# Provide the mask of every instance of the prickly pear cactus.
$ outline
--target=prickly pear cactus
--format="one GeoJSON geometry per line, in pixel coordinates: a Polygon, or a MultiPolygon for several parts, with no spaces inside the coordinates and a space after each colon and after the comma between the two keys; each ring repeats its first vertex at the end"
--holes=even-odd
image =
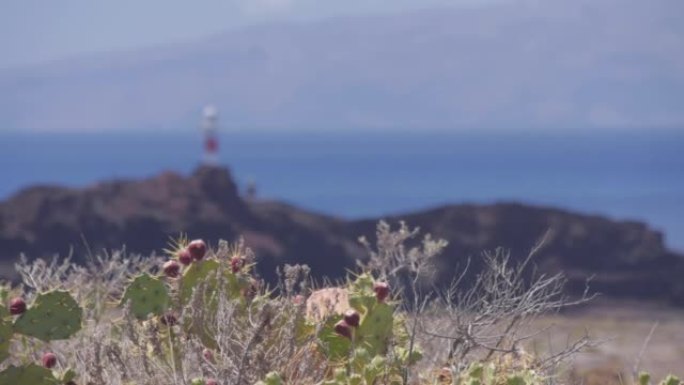
{"type": "Polygon", "coordinates": [[[638,381],[639,385],[649,385],[650,383],[651,376],[650,375],[648,372],[640,372],[638,375],[638,381]]]}
{"type": "Polygon", "coordinates": [[[183,321],[184,329],[188,333],[197,335],[206,347],[216,349],[217,345],[211,331],[205,326],[215,324],[215,316],[217,311],[219,295],[223,295],[228,299],[243,298],[242,292],[250,286],[249,275],[241,273],[233,273],[226,266],[222,266],[219,261],[211,258],[193,263],[185,272],[179,281],[179,300],[182,307],[189,305],[196,290],[201,289],[199,293],[202,303],[204,320],[197,322],[191,318],[183,321]]]}
{"type": "Polygon", "coordinates": [[[392,336],[393,324],[393,315],[394,309],[389,305],[385,303],[376,303],[374,307],[370,308],[363,316],[359,325],[356,336],[359,345],[365,347],[371,355],[385,354],[392,336]]]}
{"type": "MultiPolygon", "coordinates": [[[[371,380],[365,375],[358,373],[347,373],[347,371],[341,368],[339,368],[334,371],[331,379],[325,380],[317,385],[375,385],[374,379],[378,377],[373,376],[371,380]]],[[[394,382],[391,382],[387,385],[395,385],[394,382]]]]}
{"type": "Polygon", "coordinates": [[[19,367],[11,366],[0,372],[0,384],[20,384],[43,385],[58,385],[61,381],[55,378],[50,370],[34,364],[30,364],[19,367]]]}
{"type": "Polygon", "coordinates": [[[396,364],[402,367],[415,364],[423,358],[423,354],[419,347],[414,345],[410,350],[411,338],[406,327],[407,321],[405,315],[399,314],[394,314],[394,327],[392,330],[392,344],[394,347],[394,352],[393,356],[396,364]]]}
{"type": "Polygon", "coordinates": [[[539,374],[532,370],[522,370],[515,373],[511,374],[507,376],[506,381],[506,385],[531,385],[544,383],[542,378],[539,374]]]}
{"type": "Polygon", "coordinates": [[[359,348],[355,350],[351,363],[353,371],[363,380],[358,383],[365,384],[374,384],[387,369],[387,358],[380,356],[371,357],[365,348],[359,348]]]}
{"type": "Polygon", "coordinates": [[[180,281],[179,299],[182,305],[187,304],[191,298],[194,290],[202,284],[205,284],[205,291],[209,293],[217,293],[219,289],[223,289],[228,298],[232,299],[240,296],[242,291],[249,286],[249,281],[247,277],[242,274],[235,274],[220,265],[219,261],[211,259],[207,259],[192,264],[184,273],[180,281]],[[219,288],[219,275],[221,275],[221,279],[226,286],[219,288]]]}
{"type": "Polygon", "coordinates": [[[409,352],[409,349],[405,347],[396,347],[394,350],[394,355],[401,365],[412,365],[420,361],[423,357],[422,351],[416,348],[409,352]]]}
{"type": "MultiPolygon", "coordinates": [[[[206,287],[215,288],[217,284],[217,279],[218,271],[220,266],[218,261],[209,259],[207,259],[192,264],[184,273],[180,281],[179,297],[181,304],[185,305],[189,302],[196,287],[203,283],[206,287]]],[[[208,291],[215,292],[214,290],[210,290],[208,291]]]]}
{"type": "Polygon", "coordinates": [[[519,375],[514,375],[509,377],[508,377],[506,381],[506,385],[533,385],[529,383],[528,383],[523,376],[519,375]]]}
{"type": "Polygon", "coordinates": [[[358,276],[356,278],[348,287],[349,293],[349,300],[350,306],[360,312],[373,308],[378,301],[373,290],[374,278],[369,274],[365,273],[358,276]]]}
{"type": "Polygon", "coordinates": [[[142,274],[135,278],[127,288],[121,301],[121,306],[130,301],[131,303],[131,311],[135,317],[141,320],[146,320],[149,314],[160,315],[168,308],[170,298],[167,289],[164,283],[160,280],[152,277],[148,274],[142,274]]]}
{"type": "Polygon", "coordinates": [[[279,374],[278,372],[272,371],[274,372],[269,372],[266,376],[264,380],[256,382],[255,385],[282,385],[282,379],[279,374]]]}
{"type": "MultiPolygon", "coordinates": [[[[1,305],[0,306],[0,362],[4,361],[9,355],[9,342],[12,336],[13,332],[12,327],[10,322],[4,320],[5,317],[9,317],[11,315],[7,308],[1,305]]],[[[4,288],[0,287],[0,299],[5,303],[7,295],[4,292],[4,288]]]]}
{"type": "Polygon", "coordinates": [[[465,385],[480,385],[484,384],[486,380],[489,380],[491,376],[489,372],[485,373],[485,366],[481,363],[473,363],[467,370],[464,381],[465,385]]]}
{"type": "Polygon", "coordinates": [[[82,310],[70,294],[65,291],[52,291],[38,295],[32,306],[24,313],[15,320],[13,328],[17,332],[29,336],[35,337],[41,340],[46,341],[65,339],[69,338],[81,328],[82,310]]]}
{"type": "Polygon", "coordinates": [[[0,362],[4,361],[5,359],[9,357],[9,352],[10,340],[13,334],[12,326],[10,323],[0,319],[0,362]]]}
{"type": "Polygon", "coordinates": [[[62,374],[61,379],[59,382],[62,384],[66,384],[70,381],[74,380],[77,376],[75,371],[71,369],[68,369],[62,374]]]}
{"type": "MultiPolygon", "coordinates": [[[[9,300],[9,298],[11,290],[11,284],[7,282],[0,282],[0,303],[7,303],[9,300]]],[[[9,312],[5,306],[1,305],[0,306],[0,317],[5,317],[3,316],[9,315],[9,312]]]]}
{"type": "Polygon", "coordinates": [[[346,359],[351,348],[352,344],[350,340],[344,337],[337,335],[334,330],[334,325],[343,317],[339,316],[330,317],[326,320],[318,335],[319,346],[322,352],[327,355],[330,360],[335,361],[346,359]]]}
{"type": "Polygon", "coordinates": [[[681,380],[677,377],[672,375],[668,375],[661,383],[661,385],[679,385],[681,384],[681,380]]]}
{"type": "MultiPolygon", "coordinates": [[[[354,341],[356,346],[365,348],[371,357],[386,354],[395,327],[404,327],[394,320],[394,309],[392,305],[385,302],[379,302],[373,290],[374,279],[368,274],[361,274],[349,286],[349,305],[361,314],[361,319],[358,327],[354,331],[354,341]]],[[[343,318],[339,315],[328,318],[319,335],[319,339],[322,343],[322,348],[330,358],[334,360],[346,357],[351,347],[351,340],[338,336],[334,331],[334,324],[343,318]]]]}
{"type": "Polygon", "coordinates": [[[196,289],[203,288],[201,292],[204,310],[202,314],[206,318],[202,320],[198,320],[188,317],[183,322],[183,327],[186,332],[198,336],[205,347],[216,349],[218,346],[212,334],[205,326],[214,324],[213,318],[215,317],[217,306],[219,273],[220,265],[218,261],[210,259],[206,259],[194,263],[187,269],[179,281],[179,299],[181,306],[188,306],[196,289]]]}
{"type": "Polygon", "coordinates": [[[462,372],[457,375],[453,382],[464,385],[487,385],[491,384],[512,385],[532,385],[545,383],[544,378],[538,373],[530,369],[524,369],[509,371],[511,369],[504,369],[492,362],[484,364],[479,362],[472,364],[462,372]]]}
{"type": "MultiPolygon", "coordinates": [[[[361,321],[356,334],[357,346],[362,346],[366,348],[371,356],[386,353],[396,323],[394,317],[394,307],[386,302],[379,302],[376,298],[373,288],[374,280],[369,274],[361,274],[350,287],[350,294],[349,299],[350,305],[362,314],[361,321]]],[[[400,328],[404,325],[396,325],[400,328]]]]}

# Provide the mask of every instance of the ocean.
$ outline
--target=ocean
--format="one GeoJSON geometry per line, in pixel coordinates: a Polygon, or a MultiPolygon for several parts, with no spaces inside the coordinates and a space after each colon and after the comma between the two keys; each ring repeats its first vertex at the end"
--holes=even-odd
{"type": "MultiPolygon", "coordinates": [[[[664,232],[668,247],[684,252],[684,132],[575,134],[464,134],[437,132],[411,133],[271,133],[223,132],[221,136],[221,164],[228,165],[241,188],[253,180],[261,197],[281,200],[309,209],[346,218],[358,218],[413,211],[450,203],[486,203],[510,201],[569,209],[583,213],[603,215],[614,219],[644,221],[654,228],[664,232]]],[[[197,132],[167,134],[139,133],[113,134],[0,134],[0,201],[33,184],[55,184],[78,187],[113,178],[143,178],[167,169],[189,174],[201,161],[201,142],[197,132]]]]}

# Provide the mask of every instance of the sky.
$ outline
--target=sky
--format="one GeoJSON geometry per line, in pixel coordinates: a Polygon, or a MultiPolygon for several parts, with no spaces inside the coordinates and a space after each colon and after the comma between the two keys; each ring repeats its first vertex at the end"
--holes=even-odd
{"type": "Polygon", "coordinates": [[[176,0],[128,0],[106,1],[80,0],[3,0],[0,11],[0,68],[9,68],[50,61],[86,53],[128,49],[193,40],[242,26],[276,20],[292,21],[353,14],[372,14],[401,11],[438,5],[475,6],[491,2],[508,0],[341,0],[337,1],[321,0],[204,0],[198,1],[176,0]]]}
{"type": "Polygon", "coordinates": [[[619,130],[681,129],[684,119],[684,28],[679,17],[684,14],[684,0],[318,0],[99,0],[0,0],[0,131],[82,131],[180,129],[194,123],[200,106],[214,103],[236,128],[248,129],[420,129],[470,130],[474,129],[619,130]]]}

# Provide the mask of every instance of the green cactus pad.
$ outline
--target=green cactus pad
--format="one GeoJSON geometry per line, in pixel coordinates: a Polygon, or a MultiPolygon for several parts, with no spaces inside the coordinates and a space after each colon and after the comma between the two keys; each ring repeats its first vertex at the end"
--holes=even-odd
{"type": "Polygon", "coordinates": [[[342,316],[338,316],[330,317],[326,320],[324,325],[320,330],[318,336],[319,346],[322,352],[327,355],[330,360],[335,361],[346,359],[351,348],[351,342],[348,338],[340,336],[334,331],[334,325],[343,318],[342,316]]]}
{"type": "Polygon", "coordinates": [[[204,283],[208,292],[217,293],[217,278],[220,273],[226,285],[225,292],[230,299],[241,297],[241,291],[249,287],[249,280],[247,276],[243,274],[234,274],[227,269],[222,269],[219,261],[209,259],[193,263],[185,272],[180,280],[180,286],[179,297],[182,304],[187,304],[192,296],[194,289],[202,283],[204,283]]]}
{"type": "Polygon", "coordinates": [[[35,337],[46,342],[53,340],[67,339],[81,329],[82,310],[71,295],[65,291],[52,291],[38,295],[32,306],[24,313],[15,320],[13,328],[17,332],[29,336],[35,337]]]}
{"type": "Polygon", "coordinates": [[[350,375],[347,381],[349,385],[363,385],[364,383],[364,379],[360,374],[356,373],[350,375]]]}
{"type": "Polygon", "coordinates": [[[677,377],[672,375],[668,375],[661,383],[661,385],[679,385],[681,384],[681,380],[677,377]]]}
{"type": "Polygon", "coordinates": [[[528,385],[524,378],[521,376],[518,375],[514,376],[507,378],[506,383],[508,385],[528,385]]]}
{"type": "Polygon", "coordinates": [[[18,367],[10,366],[1,372],[0,373],[0,384],[20,384],[43,385],[57,385],[61,382],[54,377],[52,373],[49,369],[33,364],[23,366],[18,367]]]}
{"type": "Polygon", "coordinates": [[[13,330],[11,324],[0,319],[0,362],[4,361],[5,359],[9,357],[9,351],[10,341],[13,334],[13,330]]]}
{"type": "Polygon", "coordinates": [[[0,283],[0,303],[5,303],[9,300],[9,296],[11,289],[11,285],[8,283],[0,283]]]}
{"type": "Polygon", "coordinates": [[[273,371],[271,372],[270,372],[266,375],[265,380],[266,385],[282,385],[282,379],[279,374],[278,372],[273,371]]]}
{"type": "Polygon", "coordinates": [[[343,368],[335,368],[333,372],[333,377],[338,383],[342,384],[346,384],[348,376],[347,370],[343,368]]]}
{"type": "Polygon", "coordinates": [[[185,332],[197,335],[206,347],[216,349],[217,345],[212,333],[204,326],[215,324],[214,319],[217,311],[219,294],[225,295],[229,299],[242,298],[242,291],[249,287],[249,277],[243,274],[233,274],[228,268],[224,268],[217,260],[207,259],[194,263],[187,269],[179,281],[179,299],[181,306],[186,306],[190,303],[196,288],[203,287],[202,294],[202,305],[205,319],[202,324],[194,323],[186,318],[184,323],[185,332]]]}
{"type": "MultiPolygon", "coordinates": [[[[386,354],[396,323],[399,327],[401,323],[394,319],[394,307],[387,303],[377,301],[373,288],[374,280],[370,274],[362,274],[349,284],[349,305],[361,314],[361,320],[359,326],[354,332],[356,346],[364,348],[370,357],[386,354]]],[[[347,358],[352,343],[345,337],[337,335],[334,331],[334,324],[340,320],[341,316],[328,317],[318,336],[322,350],[330,359],[337,360],[347,358]]]]}
{"type": "Polygon", "coordinates": [[[0,318],[3,318],[11,315],[7,308],[1,305],[0,306],[0,318]]]}
{"type": "Polygon", "coordinates": [[[372,356],[386,353],[392,335],[393,327],[393,315],[394,311],[393,307],[385,303],[375,303],[363,316],[356,335],[357,339],[357,345],[365,347],[372,356]]]}
{"type": "Polygon", "coordinates": [[[397,347],[394,351],[394,355],[399,361],[403,366],[412,365],[419,361],[423,356],[421,351],[415,346],[413,350],[409,355],[409,349],[404,347],[397,347]]]}
{"type": "Polygon", "coordinates": [[[75,379],[77,375],[76,376],[76,372],[72,369],[67,369],[62,376],[61,383],[63,383],[65,384],[75,379]]]}
{"type": "Polygon", "coordinates": [[[651,377],[649,373],[647,372],[640,372],[638,376],[638,379],[639,385],[649,385],[651,377]]]}
{"type": "MultiPolygon", "coordinates": [[[[365,349],[370,357],[380,354],[386,353],[392,334],[393,318],[393,310],[391,306],[383,303],[378,303],[363,316],[360,325],[355,331],[355,337],[356,345],[365,349]]],[[[322,350],[332,360],[339,360],[347,357],[351,347],[351,342],[348,338],[338,335],[334,330],[334,325],[343,318],[340,316],[335,316],[327,319],[318,336],[322,350]]]]}
{"type": "Polygon", "coordinates": [[[468,375],[472,378],[483,379],[485,368],[483,364],[481,363],[475,363],[469,368],[468,373],[468,375]]]}
{"type": "Polygon", "coordinates": [[[203,284],[205,284],[203,294],[211,296],[211,298],[204,298],[204,305],[205,309],[204,314],[206,318],[202,323],[193,322],[196,320],[186,318],[183,323],[183,326],[186,332],[198,336],[202,342],[204,346],[213,349],[217,349],[218,345],[208,329],[204,326],[207,324],[213,324],[212,320],[215,316],[217,307],[217,277],[220,266],[216,260],[207,259],[195,262],[186,270],[180,280],[179,299],[182,306],[188,305],[196,288],[203,284]]]}
{"type": "Polygon", "coordinates": [[[130,300],[131,304],[131,311],[135,317],[141,320],[146,320],[150,313],[156,315],[161,315],[168,307],[170,299],[167,289],[164,283],[160,280],[152,277],[148,274],[142,274],[135,278],[127,288],[121,301],[121,306],[130,300]]]}
{"type": "Polygon", "coordinates": [[[363,369],[363,376],[367,384],[375,384],[377,378],[381,376],[384,371],[387,370],[387,362],[385,358],[381,356],[376,356],[365,365],[363,369]]]}
{"type": "Polygon", "coordinates": [[[362,313],[373,307],[377,301],[373,288],[374,280],[370,274],[360,274],[349,286],[349,300],[350,306],[357,310],[358,312],[362,313]]]}
{"type": "Polygon", "coordinates": [[[219,266],[219,262],[215,260],[203,260],[194,263],[187,269],[180,280],[179,298],[182,304],[188,304],[194,290],[199,284],[204,282],[208,287],[216,287],[216,277],[219,266]]]}

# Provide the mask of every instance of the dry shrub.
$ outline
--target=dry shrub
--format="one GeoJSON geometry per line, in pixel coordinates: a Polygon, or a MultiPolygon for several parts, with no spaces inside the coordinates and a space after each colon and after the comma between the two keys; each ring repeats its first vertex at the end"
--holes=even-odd
{"type": "MultiPolygon", "coordinates": [[[[143,272],[155,273],[164,260],[157,257],[130,256],[123,252],[92,254],[85,266],[73,265],[68,258],[60,262],[22,261],[17,267],[24,286],[34,293],[59,288],[69,290],[84,308],[83,328],[73,339],[45,344],[29,341],[14,341],[16,350],[23,353],[10,359],[10,364],[38,360],[44,350],[49,349],[58,354],[60,368],[73,368],[79,375],[79,383],[97,385],[163,384],[186,385],[196,377],[220,379],[220,384],[253,384],[272,371],[278,371],[288,384],[318,384],[330,373],[330,364],[317,348],[317,334],[328,315],[341,313],[350,308],[345,288],[327,287],[311,292],[308,266],[285,266],[279,271],[280,282],[272,293],[262,282],[246,310],[222,293],[216,293],[216,312],[208,312],[203,290],[196,289],[190,304],[175,315],[179,319],[189,318],[216,336],[216,346],[208,360],[202,341],[195,335],[184,333],[180,325],[169,327],[154,319],[139,323],[127,309],[113,306],[132,277],[143,272]],[[314,329],[302,334],[299,326],[304,318],[316,321],[314,329]]],[[[465,265],[451,287],[445,290],[428,285],[434,273],[434,260],[448,243],[425,236],[411,248],[405,244],[418,236],[418,231],[401,223],[397,231],[384,222],[379,222],[374,246],[362,239],[369,252],[369,259],[359,267],[377,279],[389,281],[395,298],[404,298],[397,303],[409,337],[408,353],[422,349],[425,357],[419,367],[402,369],[402,384],[433,383],[446,371],[455,375],[477,362],[495,363],[502,373],[534,369],[553,382],[553,371],[559,364],[590,343],[586,336],[569,344],[566,349],[543,357],[524,352],[521,344],[539,333],[526,333],[524,327],[534,318],[586,300],[571,302],[562,297],[562,276],[536,276],[531,260],[541,246],[535,247],[523,264],[513,265],[503,249],[482,255],[485,267],[471,286],[459,285],[469,266],[465,265]]],[[[241,241],[230,247],[226,241],[210,252],[227,266],[229,260],[237,255],[250,262],[254,257],[241,241]]]]}

